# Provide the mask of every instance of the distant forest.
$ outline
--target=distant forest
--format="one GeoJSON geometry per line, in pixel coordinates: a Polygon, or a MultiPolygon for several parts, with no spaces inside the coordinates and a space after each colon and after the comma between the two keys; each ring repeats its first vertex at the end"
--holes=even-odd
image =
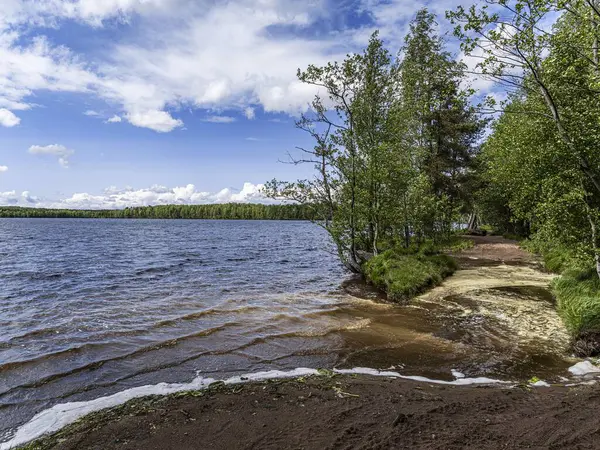
{"type": "Polygon", "coordinates": [[[117,210],[83,210],[28,208],[0,206],[0,218],[96,218],[119,219],[222,219],[245,220],[311,220],[314,216],[312,208],[308,205],[286,204],[273,205],[229,203],[228,204],[192,205],[167,205],[129,208],[117,210]]]}

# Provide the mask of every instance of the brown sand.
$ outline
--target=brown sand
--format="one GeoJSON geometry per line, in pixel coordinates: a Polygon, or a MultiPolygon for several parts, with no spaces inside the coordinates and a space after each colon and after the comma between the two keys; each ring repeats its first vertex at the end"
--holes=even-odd
{"type": "Polygon", "coordinates": [[[72,449],[223,449],[476,449],[523,448],[546,449],[556,448],[575,449],[600,448],[600,388],[595,386],[538,388],[460,387],[436,385],[387,378],[338,376],[331,378],[310,378],[302,382],[284,381],[211,389],[201,396],[169,397],[134,401],[116,410],[98,413],[37,448],[72,449]]]}

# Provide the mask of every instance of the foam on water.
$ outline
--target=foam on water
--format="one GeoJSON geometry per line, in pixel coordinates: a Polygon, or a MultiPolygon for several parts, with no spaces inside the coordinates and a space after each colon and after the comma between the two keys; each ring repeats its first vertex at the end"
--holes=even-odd
{"type": "Polygon", "coordinates": [[[463,386],[465,385],[486,384],[512,384],[511,382],[483,377],[469,378],[460,378],[455,375],[456,379],[452,381],[438,380],[420,376],[410,376],[402,375],[398,372],[386,371],[380,371],[376,369],[366,368],[355,368],[353,369],[337,369],[333,371],[340,374],[359,374],[377,376],[390,377],[429,383],[436,384],[463,386]]]}
{"type": "MultiPolygon", "coordinates": [[[[180,392],[205,389],[211,384],[220,380],[199,376],[189,383],[175,384],[163,383],[133,388],[108,396],[82,402],[75,402],[56,405],[36,415],[27,423],[19,428],[12,439],[0,444],[0,450],[8,450],[27,443],[48,434],[56,432],[68,425],[91,413],[120,405],[132,399],[154,395],[167,395],[180,392]]],[[[509,382],[482,377],[474,378],[459,378],[453,381],[436,380],[418,376],[406,376],[394,371],[380,371],[376,369],[358,367],[353,369],[333,369],[336,374],[355,374],[404,379],[437,384],[452,385],[494,384],[511,384],[509,382]]],[[[275,370],[248,374],[229,378],[221,381],[228,385],[242,384],[247,382],[323,375],[319,370],[306,368],[299,368],[289,371],[283,371],[275,370]]]]}
{"type": "Polygon", "coordinates": [[[586,360],[578,363],[574,365],[568,369],[571,374],[578,376],[582,376],[596,373],[600,373],[600,368],[594,365],[590,361],[586,360]]]}

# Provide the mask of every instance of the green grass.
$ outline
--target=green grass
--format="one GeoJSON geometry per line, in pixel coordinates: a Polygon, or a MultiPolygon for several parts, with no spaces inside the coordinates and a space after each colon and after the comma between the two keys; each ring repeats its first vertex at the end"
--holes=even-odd
{"type": "Polygon", "coordinates": [[[364,267],[364,275],[368,282],[387,293],[389,299],[393,301],[406,301],[428,288],[438,284],[457,269],[457,265],[453,258],[442,254],[433,254],[431,249],[427,248],[417,253],[409,254],[410,250],[402,249],[395,249],[389,250],[369,260],[364,267]]]}
{"type": "Polygon", "coordinates": [[[596,334],[600,334],[600,280],[594,269],[585,270],[579,269],[568,269],[563,273],[561,277],[554,281],[553,287],[557,300],[557,305],[558,311],[572,335],[576,337],[585,335],[596,334]]]}
{"type": "Polygon", "coordinates": [[[557,310],[572,337],[573,343],[573,350],[580,356],[592,356],[600,354],[600,279],[595,269],[591,264],[591,255],[579,254],[576,250],[567,248],[562,245],[535,241],[526,241],[523,245],[527,250],[541,254],[547,270],[562,275],[552,283],[552,289],[557,301],[557,310]]]}
{"type": "Polygon", "coordinates": [[[544,242],[534,239],[532,240],[524,240],[520,245],[527,251],[541,255],[546,269],[551,272],[560,274],[570,269],[585,266],[585,260],[581,256],[577,257],[571,248],[569,249],[562,245],[544,242]]]}
{"type": "Polygon", "coordinates": [[[474,247],[474,240],[470,239],[459,236],[452,236],[448,242],[441,246],[443,252],[449,252],[453,253],[462,251],[463,250],[467,250],[474,247]]]}

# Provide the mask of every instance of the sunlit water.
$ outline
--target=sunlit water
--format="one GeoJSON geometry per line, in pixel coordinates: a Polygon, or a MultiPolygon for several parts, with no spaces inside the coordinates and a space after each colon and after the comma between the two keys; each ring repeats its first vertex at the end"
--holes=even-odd
{"type": "Polygon", "coordinates": [[[406,306],[390,305],[366,287],[352,286],[364,299],[349,295],[341,286],[348,276],[339,263],[326,235],[318,226],[303,222],[218,221],[33,220],[0,220],[0,441],[6,440],[13,430],[36,413],[55,404],[95,398],[139,385],[189,381],[199,374],[217,378],[263,370],[302,367],[393,367],[408,375],[449,378],[453,368],[472,376],[490,376],[514,380],[536,376],[549,378],[561,376],[572,361],[565,357],[568,338],[554,311],[546,288],[550,277],[528,267],[482,268],[459,272],[453,280],[406,306]]]}

